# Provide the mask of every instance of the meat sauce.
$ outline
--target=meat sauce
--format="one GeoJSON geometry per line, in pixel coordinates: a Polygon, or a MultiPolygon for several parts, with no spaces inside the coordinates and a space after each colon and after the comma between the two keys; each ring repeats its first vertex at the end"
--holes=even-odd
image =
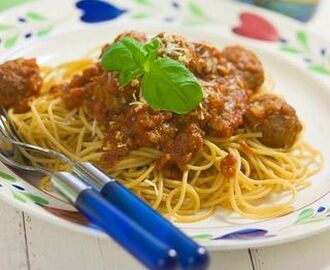
{"type": "MultiPolygon", "coordinates": [[[[69,108],[79,107],[83,104],[87,105],[94,116],[105,128],[107,132],[105,145],[107,152],[104,157],[111,164],[128,154],[130,150],[142,147],[156,147],[164,153],[157,162],[157,168],[172,167],[177,167],[184,171],[187,164],[195,154],[202,149],[205,136],[210,135],[220,137],[230,137],[239,126],[243,124],[249,98],[256,89],[250,89],[241,71],[237,72],[232,58],[225,58],[221,52],[215,48],[205,44],[198,44],[198,49],[195,48],[195,44],[189,42],[182,37],[166,33],[162,33],[157,36],[161,42],[159,55],[177,60],[186,65],[195,75],[203,89],[204,99],[198,108],[185,115],[178,115],[170,112],[154,111],[146,104],[134,101],[139,96],[140,80],[136,79],[127,87],[123,88],[119,86],[117,73],[104,71],[98,64],[85,70],[81,75],[77,75],[67,84],[63,85],[62,96],[65,103],[69,108]],[[222,67],[204,71],[216,57],[218,63],[224,63],[222,67]],[[210,54],[205,54],[205,51],[210,51],[210,54]]],[[[252,73],[259,72],[262,85],[263,77],[262,66],[253,54],[240,47],[246,54],[244,61],[248,62],[249,56],[254,67],[259,63],[259,70],[252,69],[252,73]]],[[[143,35],[133,32],[120,35],[116,40],[125,37],[135,38],[140,41],[146,39],[143,35]]]]}
{"type": "MultiPolygon", "coordinates": [[[[256,102],[253,97],[264,81],[264,72],[261,64],[253,53],[239,46],[227,47],[222,51],[206,43],[197,43],[189,42],[180,36],[166,33],[162,33],[157,36],[161,43],[159,55],[177,60],[184,64],[196,77],[202,88],[204,97],[200,105],[188,114],[180,115],[170,112],[153,110],[146,104],[138,100],[140,88],[141,79],[134,79],[127,87],[120,87],[117,72],[106,72],[98,63],[86,69],[80,74],[75,75],[70,82],[54,86],[51,91],[59,92],[66,106],[70,109],[85,106],[104,129],[106,133],[104,144],[105,153],[104,159],[110,166],[128,154],[131,150],[143,147],[151,147],[159,149],[163,153],[157,162],[157,169],[164,169],[185,170],[187,164],[195,154],[202,150],[205,136],[230,137],[238,127],[247,124],[254,130],[260,131],[263,117],[253,117],[251,112],[255,111],[256,102]]],[[[40,82],[36,68],[35,73],[31,71],[26,76],[28,81],[35,80],[36,84],[32,88],[28,87],[25,94],[20,97],[25,100],[27,96],[36,95],[40,82]]],[[[234,158],[228,155],[221,164],[221,171],[226,175],[231,176],[236,162],[234,158]]],[[[291,138],[287,140],[280,138],[280,142],[271,145],[287,147],[301,130],[298,124],[291,131],[291,138]]],[[[145,33],[133,32],[126,32],[117,37],[116,40],[126,37],[134,38],[139,41],[147,41],[145,33]]],[[[278,108],[278,113],[271,111],[274,115],[281,115],[286,118],[287,111],[280,107],[272,106],[278,108]]],[[[279,121],[277,125],[268,125],[269,128],[276,128],[283,123],[281,117],[277,117],[274,121],[279,121]]],[[[289,115],[299,123],[298,119],[292,107],[281,101],[291,108],[289,115]]],[[[22,63],[18,73],[22,72],[26,66],[22,63]]],[[[4,69],[3,64],[0,68],[0,75],[4,69]]],[[[0,87],[4,84],[0,76],[0,87]]],[[[5,97],[1,88],[0,96],[5,97]]],[[[8,106],[17,105],[8,102],[8,106]]],[[[280,137],[274,136],[275,141],[280,137]]]]}
{"type": "Polygon", "coordinates": [[[234,176],[235,174],[235,166],[237,162],[235,157],[231,154],[229,154],[223,158],[220,163],[220,169],[222,173],[225,177],[230,178],[234,176]]]}

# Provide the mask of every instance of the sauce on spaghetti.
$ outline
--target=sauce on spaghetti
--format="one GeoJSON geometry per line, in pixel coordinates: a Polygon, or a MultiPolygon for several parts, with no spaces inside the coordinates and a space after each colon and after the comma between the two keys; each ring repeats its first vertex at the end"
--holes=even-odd
{"type": "Polygon", "coordinates": [[[232,154],[228,154],[228,155],[224,157],[221,161],[220,166],[221,173],[228,178],[230,178],[234,176],[235,174],[235,166],[237,162],[235,158],[232,154]]]}
{"type": "MultiPolygon", "coordinates": [[[[166,74],[167,70],[161,69],[166,76],[153,76],[165,80],[176,71],[178,75],[171,83],[178,83],[175,93],[180,93],[180,78],[186,78],[196,84],[199,94],[203,91],[203,98],[199,97],[190,113],[178,114],[167,111],[153,110],[139,91],[147,73],[130,81],[126,87],[121,87],[118,78],[124,73],[106,72],[102,66],[109,70],[119,54],[113,54],[106,66],[103,61],[112,49],[113,43],[105,45],[101,56],[102,61],[83,58],[67,62],[54,67],[42,67],[41,73],[34,59],[17,59],[0,65],[0,104],[8,109],[8,116],[26,142],[58,151],[75,161],[88,161],[94,163],[161,212],[170,216],[177,222],[195,222],[207,218],[221,207],[228,208],[240,216],[256,219],[277,217],[291,212],[299,190],[309,185],[309,177],[319,172],[324,164],[322,154],[300,138],[301,124],[294,109],[283,99],[268,92],[261,63],[253,53],[241,46],[229,46],[220,50],[210,44],[190,42],[182,37],[168,33],[161,33],[156,36],[161,41],[157,44],[158,60],[165,62],[179,61],[186,66],[173,62],[176,68],[166,74]],[[287,198],[281,198],[278,204],[274,200],[284,191],[287,198]],[[187,75],[179,77],[182,70],[187,75]]],[[[23,155],[36,165],[55,171],[71,171],[70,165],[32,152],[22,151],[23,155]]],[[[150,46],[146,34],[138,32],[125,32],[118,36],[115,41],[125,38],[133,38],[150,46]]],[[[170,93],[174,91],[164,91],[161,86],[150,89],[152,93],[170,93]]],[[[175,94],[166,101],[176,102],[175,94]]],[[[130,40],[128,44],[137,47],[134,41],[130,40]]],[[[185,98],[190,102],[188,93],[185,98]]],[[[226,213],[223,217],[232,217],[226,213]]]]}
{"type": "MultiPolygon", "coordinates": [[[[134,149],[142,147],[150,147],[159,149],[162,153],[157,162],[157,168],[169,171],[184,171],[188,162],[202,149],[206,136],[226,138],[231,137],[240,126],[247,126],[253,130],[262,132],[263,136],[261,140],[265,145],[272,147],[290,147],[295,141],[302,128],[294,109],[279,97],[269,94],[257,94],[258,90],[264,81],[264,73],[262,65],[253,52],[239,46],[230,46],[220,50],[206,43],[196,43],[190,42],[180,36],[166,33],[162,33],[157,36],[161,42],[159,54],[164,57],[168,57],[183,63],[195,75],[203,90],[204,99],[196,109],[186,115],[178,115],[172,112],[152,110],[140,97],[140,79],[134,79],[127,87],[120,87],[117,73],[103,70],[98,62],[81,73],[75,75],[69,82],[53,86],[51,92],[60,95],[67,108],[71,109],[86,105],[92,117],[104,128],[106,136],[104,140],[104,160],[111,166],[134,149]]],[[[41,78],[35,60],[13,60],[0,66],[0,103],[8,107],[13,107],[18,111],[25,111],[30,99],[39,94],[41,83],[41,78]]],[[[234,173],[235,159],[229,154],[221,164],[221,170],[226,175],[230,176],[234,173]]],[[[134,38],[139,41],[147,41],[145,33],[133,32],[126,32],[117,37],[116,41],[126,37],[134,38]]]]}

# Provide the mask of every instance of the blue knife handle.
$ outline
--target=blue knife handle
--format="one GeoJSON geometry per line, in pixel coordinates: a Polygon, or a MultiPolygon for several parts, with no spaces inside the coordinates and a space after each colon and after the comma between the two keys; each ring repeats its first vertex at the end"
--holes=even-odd
{"type": "Polygon", "coordinates": [[[141,199],[132,192],[116,181],[110,181],[104,185],[100,192],[107,200],[120,209],[139,224],[151,234],[155,236],[160,240],[176,250],[178,254],[181,268],[186,269],[200,270],[207,269],[209,262],[208,254],[205,248],[199,245],[177,228],[141,199]]]}
{"type": "Polygon", "coordinates": [[[96,191],[92,189],[86,189],[80,192],[75,202],[75,205],[84,216],[93,223],[97,225],[101,228],[112,238],[138,259],[143,264],[150,269],[177,269],[178,263],[176,251],[149,233],[130,218],[116,207],[112,205],[107,201],[96,191]]]}

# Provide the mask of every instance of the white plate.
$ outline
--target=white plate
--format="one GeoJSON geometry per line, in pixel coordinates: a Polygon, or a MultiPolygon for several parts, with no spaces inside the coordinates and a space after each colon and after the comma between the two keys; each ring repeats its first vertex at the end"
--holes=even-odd
{"type": "MultiPolygon", "coordinates": [[[[324,41],[312,34],[301,31],[301,25],[279,15],[264,11],[248,6],[239,5],[225,1],[205,1],[201,2],[183,1],[179,3],[172,1],[144,1],[140,0],[114,1],[115,5],[103,2],[87,0],[78,2],[80,7],[90,5],[83,22],[81,18],[81,10],[76,7],[75,1],[61,0],[63,1],[37,1],[11,9],[0,16],[0,61],[20,56],[37,57],[40,64],[53,64],[83,56],[91,49],[112,39],[123,30],[137,29],[152,34],[162,31],[174,31],[194,40],[207,40],[221,47],[227,44],[241,44],[254,50],[258,55],[267,71],[276,82],[276,92],[284,96],[296,109],[306,128],[304,136],[312,145],[323,152],[325,159],[325,166],[320,173],[310,179],[312,186],[299,192],[294,212],[282,217],[264,221],[259,221],[243,219],[234,214],[226,218],[222,209],[207,220],[192,224],[178,224],[184,231],[209,248],[216,249],[237,249],[277,244],[318,233],[330,227],[330,177],[329,173],[330,159],[330,147],[329,143],[330,129],[327,116],[330,115],[330,91],[328,87],[330,80],[329,56],[324,41]],[[270,33],[260,33],[259,38],[272,40],[255,40],[235,34],[232,30],[240,23],[239,16],[247,12],[261,23],[271,23],[277,31],[270,33]],[[99,8],[108,11],[104,14],[99,12],[94,16],[99,8]],[[95,13],[90,13],[92,4],[95,13]],[[267,17],[267,22],[259,21],[267,17]],[[91,23],[91,19],[100,21],[91,23]]],[[[0,198],[29,213],[43,219],[71,229],[104,238],[104,234],[87,224],[81,224],[81,220],[72,207],[51,197],[28,184],[0,163],[0,198]]]]}

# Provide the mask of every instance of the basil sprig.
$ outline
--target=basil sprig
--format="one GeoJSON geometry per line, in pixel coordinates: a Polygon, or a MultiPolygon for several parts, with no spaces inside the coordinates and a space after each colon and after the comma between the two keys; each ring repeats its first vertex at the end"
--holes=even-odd
{"type": "Polygon", "coordinates": [[[194,76],[184,65],[179,62],[169,58],[157,58],[158,51],[160,43],[157,38],[148,43],[142,43],[130,38],[126,38],[112,44],[107,48],[102,57],[101,62],[102,67],[108,71],[117,71],[119,74],[119,82],[121,86],[126,86],[134,79],[143,75],[142,82],[142,95],[151,108],[155,110],[165,110],[180,114],[185,114],[193,110],[203,100],[203,93],[201,87],[194,76]]]}

